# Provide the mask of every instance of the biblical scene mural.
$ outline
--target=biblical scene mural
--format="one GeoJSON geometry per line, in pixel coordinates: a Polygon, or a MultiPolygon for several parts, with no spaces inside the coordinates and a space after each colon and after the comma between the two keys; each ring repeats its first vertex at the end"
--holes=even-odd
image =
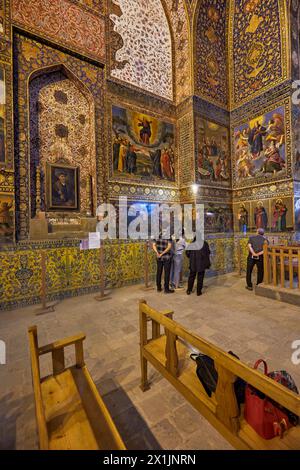
{"type": "Polygon", "coordinates": [[[234,230],[241,233],[245,233],[249,231],[250,225],[250,203],[248,202],[240,202],[242,203],[237,203],[233,205],[234,221],[234,230]]]}
{"type": "Polygon", "coordinates": [[[196,61],[195,78],[195,83],[196,93],[224,106],[227,106],[228,97],[226,55],[226,0],[221,0],[217,2],[211,0],[202,0],[199,4],[199,11],[196,25],[195,52],[196,61]]]}
{"type": "Polygon", "coordinates": [[[140,180],[158,182],[164,181],[175,182],[175,146],[174,125],[157,119],[146,114],[115,106],[112,106],[112,126],[113,134],[112,159],[113,175],[117,177],[124,177],[136,180],[140,180]]]}
{"type": "Polygon", "coordinates": [[[274,86],[288,78],[287,41],[287,30],[285,26],[288,22],[286,14],[286,6],[288,2],[273,0],[265,2],[258,0],[240,0],[231,3],[231,9],[230,16],[232,24],[233,37],[231,41],[230,62],[233,66],[233,72],[231,72],[231,88],[233,92],[233,105],[238,106],[264,91],[274,86]]]}
{"type": "Polygon", "coordinates": [[[205,233],[227,232],[231,232],[233,229],[233,218],[231,206],[223,205],[218,205],[213,203],[205,204],[204,215],[205,233]]]}
{"type": "Polygon", "coordinates": [[[0,163],[5,161],[5,106],[6,100],[5,83],[4,68],[0,66],[0,163]]]}
{"type": "Polygon", "coordinates": [[[271,179],[275,177],[282,177],[286,175],[285,114],[285,108],[282,106],[272,111],[257,117],[248,122],[234,129],[235,176],[236,183],[244,182],[248,180],[250,181],[254,178],[271,179]]]}
{"type": "Polygon", "coordinates": [[[228,129],[220,125],[201,118],[197,118],[196,123],[197,147],[198,149],[196,163],[196,176],[199,183],[201,181],[210,184],[216,184],[229,187],[231,182],[230,177],[231,172],[230,167],[229,138],[229,133],[228,129]]]}
{"type": "Polygon", "coordinates": [[[0,244],[10,243],[13,241],[14,225],[14,203],[13,196],[8,194],[0,194],[0,244]]]}

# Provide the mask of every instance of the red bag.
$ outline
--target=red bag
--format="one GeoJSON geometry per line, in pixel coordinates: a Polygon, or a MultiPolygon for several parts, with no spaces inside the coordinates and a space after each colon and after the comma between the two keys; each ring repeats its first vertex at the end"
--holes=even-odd
{"type": "MultiPolygon", "coordinates": [[[[244,416],[246,420],[257,433],[258,434],[265,439],[271,439],[277,436],[283,437],[283,433],[292,426],[289,420],[287,413],[274,402],[252,386],[247,383],[245,394],[245,407],[244,416]]],[[[260,363],[264,363],[264,374],[268,375],[267,363],[261,359],[254,364],[254,369],[257,369],[260,363]]]]}

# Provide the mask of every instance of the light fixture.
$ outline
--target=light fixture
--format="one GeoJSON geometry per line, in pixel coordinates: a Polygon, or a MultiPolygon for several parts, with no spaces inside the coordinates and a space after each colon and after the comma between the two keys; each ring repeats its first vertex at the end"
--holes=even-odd
{"type": "Polygon", "coordinates": [[[193,194],[196,195],[198,192],[199,185],[195,183],[193,183],[191,187],[192,189],[193,194]]]}

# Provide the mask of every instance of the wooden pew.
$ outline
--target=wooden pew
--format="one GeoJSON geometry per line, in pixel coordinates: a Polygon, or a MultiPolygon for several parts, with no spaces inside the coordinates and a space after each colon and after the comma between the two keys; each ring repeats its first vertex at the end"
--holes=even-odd
{"type": "Polygon", "coordinates": [[[238,376],[298,416],[300,415],[300,396],[294,393],[260,372],[249,367],[231,355],[189,331],[176,322],[150,307],[143,299],[139,305],[140,338],[141,374],[141,390],[146,391],[149,387],[147,376],[147,365],[148,361],[182,394],[184,398],[208,420],[233,447],[240,450],[274,450],[279,449],[283,450],[300,449],[300,426],[293,427],[286,432],[282,438],[276,437],[270,440],[266,440],[260,437],[245,420],[243,414],[243,406],[239,409],[234,390],[234,383],[238,376]],[[190,346],[211,357],[214,361],[218,374],[218,381],[216,392],[209,398],[196,374],[196,363],[190,359],[190,346]],[[147,320],[152,322],[152,332],[155,331],[155,337],[148,338],[147,320]],[[164,334],[160,333],[160,327],[164,327],[164,334]]]}
{"type": "Polygon", "coordinates": [[[125,446],[99,393],[92,379],[84,362],[83,343],[86,335],[81,334],[40,347],[38,344],[37,327],[33,326],[28,329],[31,360],[32,377],[35,400],[36,413],[39,441],[39,449],[44,450],[124,450],[125,446]],[[53,374],[41,379],[40,372],[40,356],[51,352],[52,358],[53,374]],[[65,365],[64,348],[71,345],[75,345],[76,364],[66,369],[65,365]]]}

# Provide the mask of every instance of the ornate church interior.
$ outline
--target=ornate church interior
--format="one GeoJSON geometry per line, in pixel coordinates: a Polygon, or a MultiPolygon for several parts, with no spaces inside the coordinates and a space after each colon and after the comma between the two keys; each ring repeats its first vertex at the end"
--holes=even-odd
{"type": "Polygon", "coordinates": [[[300,450],[300,85],[300,0],[68,0],[0,0],[0,450],[300,450]],[[187,232],[151,235],[152,217],[159,207],[190,207],[192,227],[202,220],[205,243],[193,251],[187,232]],[[136,227],[137,237],[130,237],[127,228],[136,227]],[[130,206],[138,207],[136,223],[130,206]],[[151,224],[141,233],[145,217],[151,224]],[[107,234],[113,213],[112,236],[107,234]]]}

